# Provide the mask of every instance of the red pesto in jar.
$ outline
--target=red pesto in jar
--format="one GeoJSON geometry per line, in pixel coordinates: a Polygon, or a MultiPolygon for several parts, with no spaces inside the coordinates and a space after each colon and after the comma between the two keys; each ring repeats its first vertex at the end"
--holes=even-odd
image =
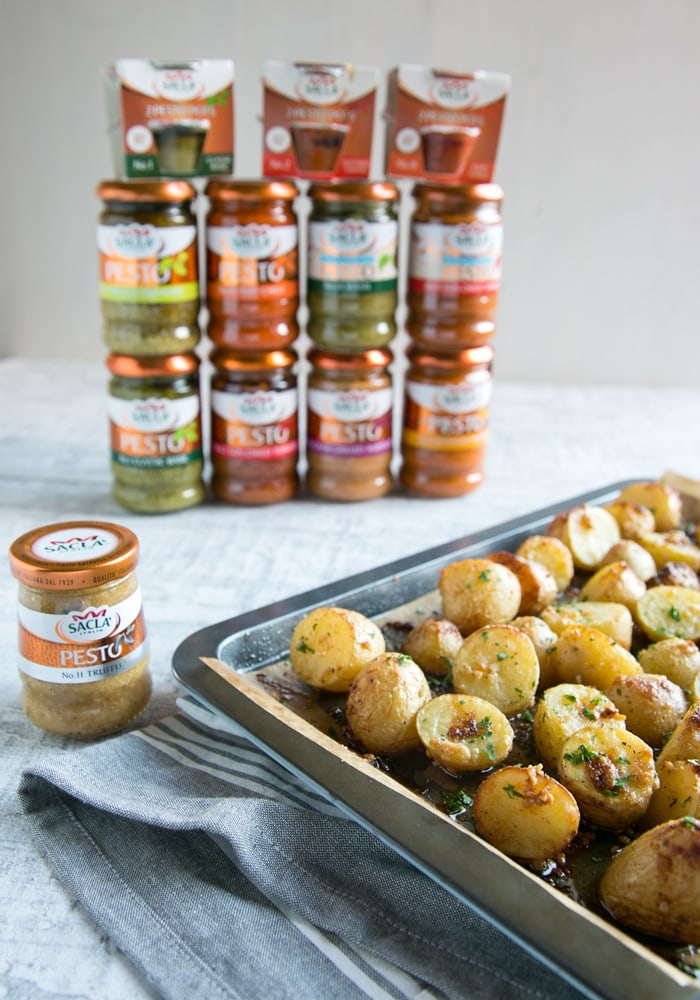
{"type": "Polygon", "coordinates": [[[487,443],[489,406],[491,397],[493,349],[487,345],[457,352],[441,353],[413,347],[408,350],[409,367],[405,380],[405,393],[402,425],[400,481],[409,491],[429,497],[444,497],[457,496],[475,489],[483,481],[483,465],[487,443]]]}
{"type": "Polygon", "coordinates": [[[295,495],[298,485],[298,409],[297,382],[294,370],[298,355],[290,349],[253,354],[241,354],[217,349],[210,354],[215,370],[211,380],[211,458],[213,470],[212,490],[219,499],[238,504],[268,504],[288,499],[295,495]]]}

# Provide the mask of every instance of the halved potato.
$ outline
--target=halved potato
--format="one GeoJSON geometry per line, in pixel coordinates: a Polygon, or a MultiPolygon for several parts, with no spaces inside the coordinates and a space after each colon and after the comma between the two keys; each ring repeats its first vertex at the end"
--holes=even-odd
{"type": "Polygon", "coordinates": [[[554,576],[540,563],[525,558],[507,551],[500,551],[489,554],[489,559],[507,567],[517,576],[521,586],[521,599],[518,611],[519,615],[535,615],[555,600],[558,593],[558,587],[554,576]]]}
{"type": "Polygon", "coordinates": [[[338,692],[347,691],[354,677],[365,664],[385,651],[385,640],[380,628],[373,622],[358,612],[336,607],[324,607],[313,610],[298,623],[293,632],[290,644],[290,661],[295,674],[312,687],[338,692]]]}
{"type": "Polygon", "coordinates": [[[537,701],[533,722],[533,736],[538,756],[548,770],[556,771],[562,747],[568,738],[577,731],[594,723],[624,725],[626,721],[613,702],[597,688],[582,684],[563,683],[550,686],[537,701]]]}
{"type": "Polygon", "coordinates": [[[654,749],[659,749],[668,735],[679,724],[688,708],[687,700],[683,690],[662,674],[639,673],[619,676],[604,692],[626,718],[626,727],[654,749]]]}
{"type": "Polygon", "coordinates": [[[581,590],[579,597],[580,601],[607,601],[625,605],[633,612],[637,601],[646,591],[645,584],[631,567],[625,561],[618,561],[604,564],[588,579],[581,590]]]}
{"type": "Polygon", "coordinates": [[[655,575],[657,569],[656,564],[650,553],[635,540],[622,538],[620,542],[615,543],[603,558],[601,566],[620,561],[627,563],[640,579],[645,582],[655,575]]]}
{"type": "Polygon", "coordinates": [[[526,633],[508,625],[491,625],[478,630],[467,637],[462,644],[454,662],[452,678],[453,686],[457,692],[479,697],[495,705],[507,716],[515,716],[534,704],[539,678],[539,661],[533,643],[526,633]]]}
{"type": "Polygon", "coordinates": [[[689,707],[681,721],[672,732],[669,738],[665,743],[658,757],[658,762],[669,760],[677,760],[700,759],[700,704],[696,703],[689,707]]]}
{"type": "Polygon", "coordinates": [[[603,506],[615,517],[618,523],[622,539],[636,539],[642,534],[655,530],[655,519],[653,514],[647,507],[625,500],[617,499],[603,506]]]}
{"type": "Polygon", "coordinates": [[[482,699],[460,694],[444,694],[433,699],[419,710],[416,722],[418,735],[429,757],[438,764],[455,773],[485,770],[505,760],[512,748],[514,736],[513,730],[507,718],[496,706],[482,699]]]}
{"type": "Polygon", "coordinates": [[[447,566],[440,573],[438,587],[442,601],[442,611],[445,618],[457,625],[464,636],[487,624],[508,622],[518,614],[521,597],[521,588],[517,576],[507,567],[486,559],[475,558],[458,561],[447,566]]]}
{"type": "Polygon", "coordinates": [[[649,589],[637,602],[635,618],[648,637],[657,641],[674,636],[678,638],[696,641],[700,638],[700,591],[689,588],[667,585],[661,585],[649,589]]]}
{"type": "Polygon", "coordinates": [[[667,760],[657,764],[657,772],[659,779],[659,786],[653,794],[641,824],[647,829],[683,816],[700,817],[700,762],[693,760],[667,760]]]}
{"type": "Polygon", "coordinates": [[[547,528],[547,533],[562,540],[570,550],[576,567],[585,570],[592,570],[598,567],[601,561],[612,545],[620,540],[620,530],[616,519],[605,508],[583,503],[556,516],[547,528]]]}
{"type": "Polygon", "coordinates": [[[692,542],[684,532],[676,530],[667,532],[653,532],[645,534],[639,537],[638,542],[653,558],[658,569],[667,563],[686,563],[696,574],[700,569],[700,547],[692,542]]]}
{"type": "Polygon", "coordinates": [[[585,684],[604,690],[621,675],[642,673],[642,668],[634,656],[626,649],[609,636],[598,629],[585,626],[571,626],[561,631],[554,656],[557,674],[562,682],[585,684]]]}
{"type": "Polygon", "coordinates": [[[672,820],[648,830],[614,857],[601,879],[599,893],[602,904],[616,920],[643,933],[667,940],[693,944],[700,944],[700,821],[691,817],[672,820]]]}
{"type": "Polygon", "coordinates": [[[657,481],[633,483],[623,489],[616,500],[636,503],[648,508],[654,514],[656,531],[667,531],[676,527],[680,524],[682,516],[682,503],[680,493],[672,486],[657,481]]]}
{"type": "Polygon", "coordinates": [[[529,861],[541,861],[555,856],[566,848],[578,831],[580,814],[575,798],[566,788],[553,778],[545,774],[540,764],[525,767],[507,766],[494,772],[482,781],[475,796],[473,814],[477,832],[486,840],[507,855],[529,861]]]}
{"type": "Polygon", "coordinates": [[[646,810],[653,792],[658,784],[652,749],[638,737],[626,730],[624,726],[592,724],[573,733],[563,744],[558,763],[558,777],[575,797],[583,815],[594,824],[606,829],[617,830],[624,829],[639,820],[646,810]]]}
{"type": "Polygon", "coordinates": [[[419,623],[408,633],[403,642],[402,651],[411,657],[425,672],[439,676],[446,675],[452,670],[455,657],[462,643],[463,638],[458,626],[444,618],[432,617],[419,623]]]}
{"type": "Polygon", "coordinates": [[[399,753],[421,745],[415,722],[418,712],[433,696],[421,668],[408,655],[387,651],[365,665],[354,678],[349,691],[346,706],[346,717],[351,730],[368,751],[376,753],[399,753]]]}
{"type": "Polygon", "coordinates": [[[664,675],[684,690],[689,700],[697,700],[700,696],[700,651],[693,641],[672,637],[655,643],[638,651],[637,659],[645,672],[664,675]]]}
{"type": "Polygon", "coordinates": [[[527,634],[535,647],[540,667],[539,688],[546,688],[558,680],[553,654],[558,640],[556,633],[547,625],[541,617],[531,615],[529,616],[519,616],[512,620],[511,625],[527,634]]]}
{"type": "Polygon", "coordinates": [[[554,577],[559,592],[565,591],[574,577],[574,564],[571,552],[565,543],[555,536],[535,534],[527,537],[516,550],[517,555],[543,565],[554,577]]]}
{"type": "Polygon", "coordinates": [[[542,610],[541,617],[559,636],[565,628],[576,625],[593,627],[606,634],[626,649],[630,649],[632,643],[633,627],[632,613],[625,605],[609,602],[582,601],[550,606],[542,610]]]}

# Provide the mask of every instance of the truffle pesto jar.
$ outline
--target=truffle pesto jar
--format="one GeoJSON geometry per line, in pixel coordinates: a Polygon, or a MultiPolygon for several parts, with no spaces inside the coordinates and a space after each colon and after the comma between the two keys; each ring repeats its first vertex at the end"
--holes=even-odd
{"type": "Polygon", "coordinates": [[[136,358],[111,353],[106,362],[112,377],[109,382],[108,401],[114,498],[125,508],[142,513],[156,513],[174,511],[198,504],[204,497],[199,360],[195,354],[175,355],[165,358],[136,358]]]}
{"type": "Polygon", "coordinates": [[[123,728],[144,710],[150,698],[149,650],[139,585],[135,573],[138,557],[138,540],[130,530],[110,522],[83,521],[59,523],[30,530],[14,541],[10,549],[10,567],[18,582],[19,670],[23,685],[22,704],[30,722],[54,734],[79,739],[99,738],[123,728]]]}
{"type": "Polygon", "coordinates": [[[197,193],[191,184],[183,180],[157,181],[101,181],[96,192],[104,200],[97,231],[99,263],[99,286],[104,340],[110,351],[136,356],[160,356],[191,351],[201,339],[198,321],[200,306],[198,267],[197,222],[192,206],[197,193]]]}
{"type": "Polygon", "coordinates": [[[307,275],[308,335],[317,345],[330,349],[362,350],[386,346],[396,334],[398,223],[397,213],[399,196],[398,187],[387,182],[327,181],[312,184],[308,193],[312,206],[308,224],[307,275]]]}

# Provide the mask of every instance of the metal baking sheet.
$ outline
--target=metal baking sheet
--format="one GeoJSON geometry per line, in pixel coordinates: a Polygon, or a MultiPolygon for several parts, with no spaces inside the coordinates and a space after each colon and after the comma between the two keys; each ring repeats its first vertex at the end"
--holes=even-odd
{"type": "Polygon", "coordinates": [[[483,556],[497,549],[515,549],[526,536],[543,531],[556,513],[583,502],[604,503],[613,498],[628,481],[614,483],[533,513],[219,623],[193,633],[175,650],[172,666],[175,677],[186,690],[214,712],[236,723],[260,749],[307,783],[401,855],[534,954],[589,997],[608,1000],[700,1000],[700,983],[609,922],[599,917],[501,853],[442,812],[335,741],[245,678],[247,674],[286,659],[293,626],[313,608],[331,604],[357,610],[375,618],[435,590],[440,569],[456,559],[483,556]],[[204,661],[215,661],[216,671],[204,661]]]}

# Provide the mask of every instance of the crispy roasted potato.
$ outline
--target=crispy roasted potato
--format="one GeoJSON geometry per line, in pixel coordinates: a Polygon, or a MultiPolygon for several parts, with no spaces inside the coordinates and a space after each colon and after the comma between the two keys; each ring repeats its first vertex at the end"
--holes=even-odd
{"type": "Polygon", "coordinates": [[[605,505],[605,509],[611,513],[618,523],[622,539],[636,539],[641,535],[655,530],[655,519],[653,514],[647,507],[628,501],[617,499],[605,505]]]}
{"type": "Polygon", "coordinates": [[[364,666],[354,678],[349,691],[346,706],[346,717],[351,730],[368,751],[376,753],[397,753],[419,746],[420,742],[416,726],[416,717],[419,710],[433,697],[422,669],[407,655],[394,652],[385,652],[364,666]]]}
{"type": "Polygon", "coordinates": [[[688,709],[680,722],[675,728],[665,743],[658,757],[658,762],[669,760],[677,760],[700,759],[700,704],[694,703],[688,709]]]}
{"type": "Polygon", "coordinates": [[[677,562],[669,562],[661,566],[646,582],[648,588],[660,585],[667,585],[687,587],[700,591],[700,577],[687,563],[677,562]]]}
{"type": "Polygon", "coordinates": [[[313,610],[298,623],[293,632],[290,645],[290,661],[295,674],[312,687],[338,692],[347,691],[354,677],[366,663],[385,651],[385,640],[379,627],[363,615],[355,611],[334,607],[325,607],[313,610]]]}
{"type": "Polygon", "coordinates": [[[479,698],[458,694],[443,694],[425,704],[417,714],[417,732],[429,757],[438,764],[455,773],[485,770],[504,761],[512,748],[514,734],[508,719],[496,706],[479,698]]]}
{"type": "Polygon", "coordinates": [[[611,602],[625,605],[633,612],[637,601],[646,591],[645,583],[625,561],[618,561],[603,565],[588,579],[582,588],[579,597],[581,601],[611,602]]]}
{"type": "Polygon", "coordinates": [[[573,795],[555,779],[545,774],[540,764],[525,767],[507,766],[494,772],[482,781],[475,796],[473,814],[477,832],[486,840],[507,855],[529,861],[541,861],[555,856],[566,848],[578,831],[580,817],[579,808],[573,795]]]}
{"type": "Polygon", "coordinates": [[[575,566],[579,569],[590,571],[598,567],[601,561],[612,545],[620,540],[620,530],[616,519],[606,509],[588,504],[581,504],[556,516],[547,528],[547,534],[557,537],[567,545],[571,552],[575,566]]]}
{"type": "Polygon", "coordinates": [[[521,588],[517,576],[507,567],[486,559],[466,559],[448,565],[441,571],[438,586],[442,601],[442,610],[444,617],[451,621],[466,635],[485,625],[506,623],[517,615],[521,598],[521,588]]]}
{"type": "Polygon", "coordinates": [[[577,731],[594,723],[624,725],[625,720],[612,701],[596,688],[582,684],[563,683],[547,688],[537,702],[533,723],[533,737],[539,758],[548,770],[556,771],[562,747],[568,738],[577,731]]]}
{"type": "Polygon", "coordinates": [[[635,610],[635,616],[638,623],[649,638],[656,641],[675,636],[682,639],[696,640],[700,639],[700,591],[689,588],[666,585],[660,585],[649,589],[638,601],[635,610]]]}
{"type": "Polygon", "coordinates": [[[657,764],[657,772],[659,779],[659,786],[654,792],[642,821],[642,826],[647,829],[684,816],[700,817],[700,763],[695,760],[667,760],[657,764]]]}
{"type": "Polygon", "coordinates": [[[621,830],[637,822],[645,812],[658,782],[652,749],[623,726],[592,724],[573,733],[563,744],[558,763],[558,777],[575,797],[582,813],[589,821],[605,829],[621,830]]]}
{"type": "Polygon", "coordinates": [[[533,561],[507,551],[500,551],[489,554],[488,558],[505,566],[515,573],[521,585],[521,599],[518,611],[519,615],[533,615],[537,614],[556,599],[558,592],[558,587],[555,579],[548,569],[538,562],[533,561]]]}
{"type": "Polygon", "coordinates": [[[528,537],[516,548],[516,555],[520,556],[543,565],[551,574],[554,578],[559,592],[565,591],[574,577],[574,564],[571,552],[565,543],[555,536],[535,534],[528,537]]]}
{"type": "Polygon", "coordinates": [[[615,543],[601,561],[601,566],[621,561],[626,563],[644,583],[648,580],[657,572],[656,564],[651,554],[636,541],[624,538],[619,542],[615,543]]]}
{"type": "Polygon", "coordinates": [[[633,620],[631,612],[625,605],[609,602],[581,601],[549,606],[543,610],[541,617],[559,636],[565,628],[576,625],[593,627],[606,634],[627,650],[631,648],[633,632],[633,620]]]}
{"type": "Polygon", "coordinates": [[[656,481],[631,484],[624,488],[620,493],[617,500],[639,504],[649,509],[654,515],[656,531],[667,531],[677,527],[681,523],[682,511],[682,503],[680,494],[676,489],[666,484],[656,481]]]}
{"type": "Polygon", "coordinates": [[[682,689],[690,700],[697,700],[700,696],[700,651],[693,641],[672,637],[655,643],[638,651],[637,658],[645,673],[663,674],[682,689]]]}
{"type": "Polygon", "coordinates": [[[512,620],[511,625],[525,632],[531,640],[535,648],[539,663],[540,669],[539,688],[546,688],[558,680],[553,655],[558,639],[556,634],[539,616],[519,616],[512,620]]]}
{"type": "Polygon", "coordinates": [[[626,718],[626,727],[654,749],[659,749],[670,732],[679,724],[688,708],[688,703],[683,690],[662,674],[637,673],[619,676],[604,692],[626,718]]]}
{"type": "Polygon", "coordinates": [[[638,539],[639,543],[651,555],[659,569],[667,563],[683,563],[687,565],[696,573],[700,570],[700,547],[692,542],[684,532],[675,530],[663,533],[655,532],[644,534],[638,539]]]}
{"type": "Polygon", "coordinates": [[[539,680],[539,662],[535,648],[528,635],[510,625],[491,625],[475,631],[464,640],[454,661],[452,679],[453,685],[457,692],[479,697],[495,705],[507,716],[514,716],[533,705],[539,680]]]}
{"type": "Polygon", "coordinates": [[[614,857],[603,876],[599,888],[600,900],[609,913],[620,923],[649,935],[672,941],[695,944],[700,943],[700,821],[689,817],[673,820],[648,830],[614,857]]]}
{"type": "Polygon", "coordinates": [[[462,643],[463,638],[458,626],[444,618],[433,617],[424,620],[412,629],[406,636],[402,645],[402,651],[411,657],[425,672],[441,676],[451,673],[455,657],[462,643]]]}
{"type": "Polygon", "coordinates": [[[556,670],[560,681],[567,683],[580,683],[604,690],[620,676],[626,674],[638,674],[642,672],[642,668],[636,659],[628,650],[597,628],[585,626],[571,626],[561,631],[554,656],[556,670]]]}

